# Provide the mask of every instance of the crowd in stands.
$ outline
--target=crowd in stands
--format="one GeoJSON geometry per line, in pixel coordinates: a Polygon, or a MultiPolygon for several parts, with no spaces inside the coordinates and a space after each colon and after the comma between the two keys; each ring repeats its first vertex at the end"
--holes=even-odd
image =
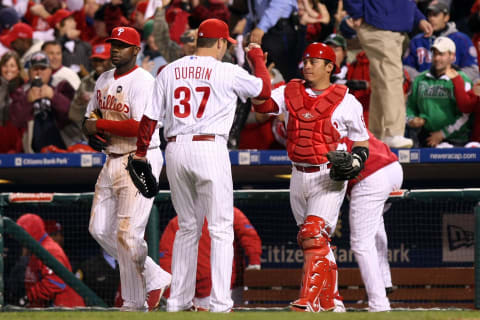
{"type": "MultiPolygon", "coordinates": [[[[279,86],[294,78],[301,78],[301,54],[310,42],[324,42],[335,50],[340,73],[334,75],[334,83],[345,84],[363,105],[365,121],[375,136],[395,148],[480,146],[480,87],[476,84],[479,79],[480,19],[480,0],[442,0],[352,1],[348,0],[37,0],[2,0],[0,7],[0,132],[4,138],[0,144],[0,153],[79,152],[92,152],[81,129],[86,107],[92,95],[95,82],[101,73],[111,68],[108,45],[105,41],[115,26],[132,26],[143,36],[137,64],[155,75],[162,66],[182,56],[193,54],[196,41],[196,28],[204,19],[217,18],[229,23],[230,33],[238,40],[238,44],[230,47],[224,61],[235,63],[248,69],[243,48],[248,42],[260,43],[268,53],[267,60],[273,86],[279,86]]],[[[238,101],[238,108],[229,139],[229,148],[284,149],[286,132],[282,118],[254,114],[249,102],[238,101]]]]}

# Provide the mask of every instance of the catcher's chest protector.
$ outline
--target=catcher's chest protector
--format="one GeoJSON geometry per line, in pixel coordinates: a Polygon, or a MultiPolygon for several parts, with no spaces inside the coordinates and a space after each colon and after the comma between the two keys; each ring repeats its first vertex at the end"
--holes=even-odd
{"type": "Polygon", "coordinates": [[[332,150],[336,150],[340,140],[340,135],[336,128],[331,124],[331,116],[344,97],[347,91],[347,87],[342,85],[332,85],[321,95],[317,97],[310,97],[306,91],[302,81],[300,80],[292,80],[287,85],[285,89],[285,99],[289,114],[287,129],[287,149],[289,157],[293,162],[297,162],[315,164],[321,164],[327,162],[325,154],[332,150]]]}

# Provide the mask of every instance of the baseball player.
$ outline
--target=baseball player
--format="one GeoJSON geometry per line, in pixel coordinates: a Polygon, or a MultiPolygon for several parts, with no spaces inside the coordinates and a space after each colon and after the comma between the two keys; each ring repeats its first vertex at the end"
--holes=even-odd
{"type": "Polygon", "coordinates": [[[330,75],[338,69],[335,65],[336,56],[333,50],[323,43],[313,43],[308,46],[303,55],[303,70],[304,80],[293,79],[286,85],[273,90],[271,100],[252,100],[257,106],[257,111],[285,114],[287,133],[287,149],[288,155],[293,164],[290,186],[290,202],[295,219],[300,229],[297,239],[304,252],[304,261],[302,285],[299,298],[290,305],[294,311],[316,312],[330,310],[339,312],[346,311],[338,293],[337,276],[337,267],[329,242],[336,225],[340,208],[346,191],[347,180],[336,181],[331,178],[332,173],[326,155],[331,150],[346,150],[346,145],[341,143],[343,137],[347,137],[354,142],[351,156],[355,157],[357,174],[368,157],[368,135],[362,116],[362,106],[348,91],[347,87],[330,83],[330,75]]]}
{"type": "Polygon", "coordinates": [[[251,96],[266,99],[271,95],[270,82],[263,52],[258,45],[250,45],[247,53],[256,76],[251,75],[239,66],[220,61],[225,53],[228,44],[237,42],[230,37],[227,24],[217,19],[207,19],[199,25],[196,54],[178,59],[163,68],[156,78],[152,105],[148,106],[140,124],[136,156],[137,160],[144,158],[153,130],[158,120],[163,121],[165,134],[169,142],[165,151],[167,175],[171,189],[172,201],[178,216],[179,230],[176,235],[173,252],[171,293],[167,303],[167,311],[171,312],[191,309],[195,290],[195,279],[197,262],[198,244],[204,220],[206,217],[211,240],[211,255],[212,287],[209,308],[210,312],[230,312],[233,304],[230,293],[230,287],[233,253],[233,187],[227,141],[228,136],[235,112],[237,96],[244,101],[251,96]]]}
{"type": "MultiPolygon", "coordinates": [[[[383,217],[385,204],[391,192],[400,189],[403,181],[403,171],[397,157],[386,144],[377,139],[369,132],[369,145],[370,155],[361,174],[356,178],[349,181],[348,187],[350,198],[350,207],[349,212],[351,248],[355,255],[368,296],[368,304],[370,312],[389,311],[390,307],[389,301],[386,295],[386,288],[392,286],[388,263],[387,240],[383,217]]],[[[352,150],[353,142],[346,138],[348,150],[352,150]]]]}
{"type": "MultiPolygon", "coordinates": [[[[244,256],[241,254],[242,248],[248,260],[248,264],[247,269],[260,269],[260,263],[262,251],[261,240],[257,232],[243,212],[234,206],[234,218],[233,222],[234,226],[234,261],[232,271],[232,280],[231,285],[233,286],[236,280],[237,270],[242,274],[243,260],[244,256]]],[[[209,306],[211,287],[211,269],[210,265],[211,249],[211,238],[208,231],[208,222],[203,223],[202,234],[199,241],[198,259],[196,278],[195,295],[193,303],[195,311],[204,311],[208,310],[209,306]]],[[[160,251],[160,255],[159,264],[167,271],[171,271],[172,254],[174,239],[179,228],[178,221],[178,217],[174,217],[168,224],[162,234],[159,247],[160,251]]]]}
{"type": "MultiPolygon", "coordinates": [[[[144,311],[148,292],[148,306],[151,310],[157,306],[164,289],[170,284],[171,278],[170,274],[161,269],[147,254],[147,246],[143,236],[153,201],[142,196],[137,190],[125,169],[129,154],[135,150],[139,123],[153,89],[154,78],[148,72],[135,65],[136,57],[140,49],[140,36],[133,28],[116,27],[108,40],[111,44],[111,60],[116,68],[103,73],[97,80],[93,96],[88,105],[85,116],[87,117],[95,110],[101,110],[102,119],[86,119],[84,123],[85,132],[90,136],[99,133],[105,136],[108,143],[105,150],[107,157],[105,164],[99,175],[95,188],[95,194],[92,206],[89,231],[107,253],[119,262],[123,304],[122,311],[144,311]]],[[[162,154],[159,148],[159,138],[158,127],[153,127],[154,135],[146,156],[151,165],[155,177],[159,176],[163,162],[162,154]]]]}

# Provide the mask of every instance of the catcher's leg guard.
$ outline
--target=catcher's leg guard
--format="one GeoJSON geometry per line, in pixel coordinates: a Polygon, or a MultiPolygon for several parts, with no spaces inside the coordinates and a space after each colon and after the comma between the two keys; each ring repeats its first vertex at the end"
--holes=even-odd
{"type": "Polygon", "coordinates": [[[293,311],[317,312],[330,310],[334,309],[335,305],[334,301],[336,288],[337,270],[337,265],[326,258],[330,251],[329,242],[330,240],[325,229],[325,223],[322,218],[315,216],[308,216],[301,228],[298,235],[298,240],[304,252],[304,260],[302,280],[302,285],[300,291],[300,297],[290,305],[293,311]]]}

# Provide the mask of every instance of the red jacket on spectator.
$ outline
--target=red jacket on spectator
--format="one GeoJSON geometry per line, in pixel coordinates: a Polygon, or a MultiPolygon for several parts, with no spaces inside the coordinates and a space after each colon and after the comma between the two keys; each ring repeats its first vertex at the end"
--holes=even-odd
{"type": "Polygon", "coordinates": [[[190,18],[190,25],[194,28],[198,28],[201,22],[207,19],[214,18],[222,20],[228,24],[231,15],[227,7],[224,3],[212,1],[210,0],[208,4],[206,5],[201,4],[197,6],[192,10],[190,18]]]}
{"type": "Polygon", "coordinates": [[[74,18],[77,24],[77,29],[81,31],[80,38],[82,41],[89,42],[96,36],[96,31],[94,27],[93,21],[89,24],[87,21],[87,17],[85,13],[84,8],[80,9],[82,10],[76,11],[74,13],[74,18]]]}
{"type": "Polygon", "coordinates": [[[189,15],[191,14],[181,9],[181,0],[173,0],[169,7],[166,9],[165,16],[167,22],[169,26],[170,39],[174,41],[181,45],[180,39],[181,35],[189,28],[188,21],[189,15]]]}
{"type": "MultiPolygon", "coordinates": [[[[59,277],[39,259],[34,255],[32,255],[25,274],[25,288],[30,307],[49,307],[52,301],[54,306],[73,307],[85,306],[84,299],[80,296],[59,277]]],[[[38,215],[32,214],[23,214],[16,223],[24,229],[36,240],[55,258],[70,271],[72,271],[70,263],[62,248],[46,233],[44,222],[38,215]]]]}
{"type": "Polygon", "coordinates": [[[464,82],[461,76],[457,75],[452,81],[454,85],[454,90],[455,98],[457,102],[457,106],[460,111],[464,113],[471,113],[473,112],[475,116],[474,121],[473,128],[471,136],[470,141],[480,142],[480,97],[474,94],[473,90],[465,91],[465,87],[464,82]]]}
{"type": "MultiPolygon", "coordinates": [[[[262,251],[261,240],[256,231],[246,216],[238,209],[234,207],[234,230],[235,238],[234,242],[235,250],[232,277],[232,286],[235,281],[237,271],[236,266],[243,265],[243,258],[239,253],[240,247],[243,248],[245,254],[248,258],[248,265],[260,265],[260,260],[262,251]]],[[[207,222],[206,219],[202,229],[202,234],[199,241],[196,286],[196,291],[195,296],[201,298],[206,297],[210,295],[211,287],[210,253],[211,245],[211,239],[209,235],[207,222]]],[[[160,242],[160,254],[159,265],[166,271],[171,273],[171,267],[173,247],[176,232],[179,228],[178,223],[178,217],[174,217],[169,223],[163,232],[160,242]]]]}
{"type": "Polygon", "coordinates": [[[33,1],[29,1],[28,3],[27,10],[24,16],[24,20],[35,30],[33,31],[45,31],[50,29],[51,27],[47,21],[42,18],[38,16],[33,14],[31,11],[31,7],[37,4],[33,1]]]}

